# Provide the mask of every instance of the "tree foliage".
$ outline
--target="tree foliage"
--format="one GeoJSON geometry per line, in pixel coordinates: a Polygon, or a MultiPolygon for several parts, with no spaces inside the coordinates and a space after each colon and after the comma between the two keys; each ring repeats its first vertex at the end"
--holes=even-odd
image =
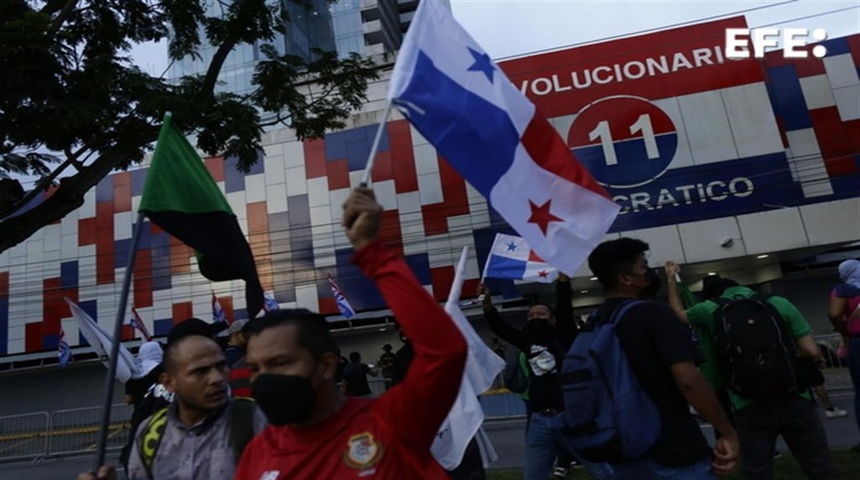
{"type": "MultiPolygon", "coordinates": [[[[277,34],[291,28],[286,12],[268,0],[220,0],[224,14],[207,17],[205,5],[213,0],[1,0],[0,5],[0,115],[0,221],[0,252],[20,243],[41,228],[81,206],[84,194],[112,171],[126,168],[141,161],[156,139],[163,114],[170,110],[181,129],[197,135],[199,148],[210,155],[235,155],[240,169],[246,172],[257,161],[263,129],[278,122],[295,130],[300,139],[321,137],[327,129],[342,128],[349,113],[363,105],[367,83],[378,77],[373,62],[357,55],[339,59],[335,53],[318,51],[311,62],[292,55],[280,55],[272,43],[277,34]],[[202,45],[217,47],[205,74],[173,81],[149,75],[133,64],[128,54],[133,43],[166,41],[169,58],[176,61],[188,56],[200,59],[202,45]],[[258,44],[265,58],[258,63],[253,79],[254,91],[244,95],[219,91],[217,80],[228,54],[241,43],[258,44]],[[16,174],[38,176],[35,189],[24,195],[7,180],[16,174]],[[57,188],[47,200],[23,215],[16,214],[24,205],[53,185],[57,188]],[[311,82],[323,94],[307,96],[311,82]]],[[[308,0],[286,0],[303,6],[308,0]]]]}

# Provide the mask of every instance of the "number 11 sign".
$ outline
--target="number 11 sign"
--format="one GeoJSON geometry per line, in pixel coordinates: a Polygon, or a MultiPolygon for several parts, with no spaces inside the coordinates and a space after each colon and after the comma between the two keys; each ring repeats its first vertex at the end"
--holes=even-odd
{"type": "Polygon", "coordinates": [[[568,143],[576,156],[600,183],[608,187],[629,188],[644,184],[662,175],[675,156],[678,146],[678,135],[675,125],[666,113],[648,100],[631,96],[612,96],[597,100],[586,106],[578,113],[569,130],[568,143]]]}

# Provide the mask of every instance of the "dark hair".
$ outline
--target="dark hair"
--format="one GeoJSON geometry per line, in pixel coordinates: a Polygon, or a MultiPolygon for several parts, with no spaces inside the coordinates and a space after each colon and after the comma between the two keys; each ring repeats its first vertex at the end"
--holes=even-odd
{"type": "Polygon", "coordinates": [[[360,362],[361,358],[360,352],[354,351],[349,354],[349,360],[354,363],[356,363],[360,362]]]}
{"type": "Polygon", "coordinates": [[[649,245],[645,242],[638,239],[623,237],[618,239],[603,242],[596,247],[588,257],[588,265],[591,270],[603,287],[608,291],[616,288],[618,281],[618,275],[629,272],[641,254],[649,250],[649,245]]]}
{"type": "Polygon", "coordinates": [[[549,305],[545,303],[541,302],[536,302],[529,305],[528,310],[529,310],[533,307],[538,306],[542,306],[546,308],[554,318],[555,312],[553,308],[549,305]]]}
{"type": "Polygon", "coordinates": [[[737,282],[729,278],[724,278],[717,275],[710,275],[702,278],[702,295],[705,300],[713,300],[721,296],[726,289],[738,285],[737,282]]]}
{"type": "Polygon", "coordinates": [[[211,337],[204,335],[192,334],[188,334],[174,339],[163,348],[162,365],[164,371],[170,374],[176,374],[178,365],[177,360],[180,348],[185,342],[189,338],[196,336],[208,339],[217,345],[217,342],[211,337]]]}
{"type": "Polygon", "coordinates": [[[227,324],[223,322],[214,323],[208,323],[200,319],[192,317],[185,320],[173,326],[167,336],[167,344],[175,342],[185,337],[195,335],[203,336],[211,339],[217,333],[228,328],[227,324]]]}
{"type": "Polygon", "coordinates": [[[338,350],[329,330],[325,317],[306,309],[280,309],[267,312],[263,317],[252,319],[246,326],[246,332],[249,339],[254,336],[259,335],[264,331],[269,328],[281,325],[295,325],[298,331],[297,338],[297,345],[301,348],[308,350],[317,360],[327,353],[334,353],[338,350]]]}

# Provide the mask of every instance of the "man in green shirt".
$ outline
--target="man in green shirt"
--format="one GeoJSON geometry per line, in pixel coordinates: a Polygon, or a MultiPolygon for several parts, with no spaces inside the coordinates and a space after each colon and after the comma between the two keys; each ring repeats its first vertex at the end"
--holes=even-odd
{"type": "MultiPolygon", "coordinates": [[[[825,480],[842,478],[831,458],[826,435],[808,390],[776,399],[764,399],[746,398],[729,389],[729,394],[735,426],[739,433],[743,479],[771,479],[773,475],[773,453],[777,437],[781,435],[806,474],[808,478],[825,480]]],[[[679,269],[675,262],[666,262],[668,294],[669,303],[682,320],[697,329],[703,337],[708,337],[708,347],[703,349],[703,354],[716,366],[716,352],[714,346],[714,317],[720,307],[716,301],[708,300],[686,309],[681,301],[675,276],[679,269]]],[[[786,299],[778,296],[770,296],[766,300],[780,315],[789,334],[794,340],[800,355],[818,359],[820,353],[811,333],[811,328],[797,308],[786,299]]],[[[751,289],[724,278],[724,290],[720,298],[726,299],[749,298],[756,293],[751,289]]]]}

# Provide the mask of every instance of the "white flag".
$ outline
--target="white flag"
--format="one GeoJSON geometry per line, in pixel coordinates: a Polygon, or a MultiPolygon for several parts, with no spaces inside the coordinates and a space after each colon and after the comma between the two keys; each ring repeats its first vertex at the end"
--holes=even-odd
{"type": "MultiPolygon", "coordinates": [[[[102,360],[103,364],[107,367],[109,364],[109,355],[111,351],[112,341],[111,335],[107,334],[89,314],[68,298],[64,299],[69,305],[72,314],[77,323],[80,332],[102,360]]],[[[116,377],[120,382],[125,383],[137,372],[137,368],[134,357],[123,344],[119,344],[119,356],[117,364],[116,377]]]]}
{"type": "Polygon", "coordinates": [[[447,470],[452,470],[460,464],[467,446],[478,431],[484,419],[484,414],[477,396],[489,389],[498,373],[504,368],[505,362],[487,346],[471,326],[459,307],[459,301],[465,276],[465,266],[469,247],[464,246],[445,309],[462,333],[468,345],[468,355],[459,393],[446,419],[441,426],[431,449],[436,460],[447,470]]]}

